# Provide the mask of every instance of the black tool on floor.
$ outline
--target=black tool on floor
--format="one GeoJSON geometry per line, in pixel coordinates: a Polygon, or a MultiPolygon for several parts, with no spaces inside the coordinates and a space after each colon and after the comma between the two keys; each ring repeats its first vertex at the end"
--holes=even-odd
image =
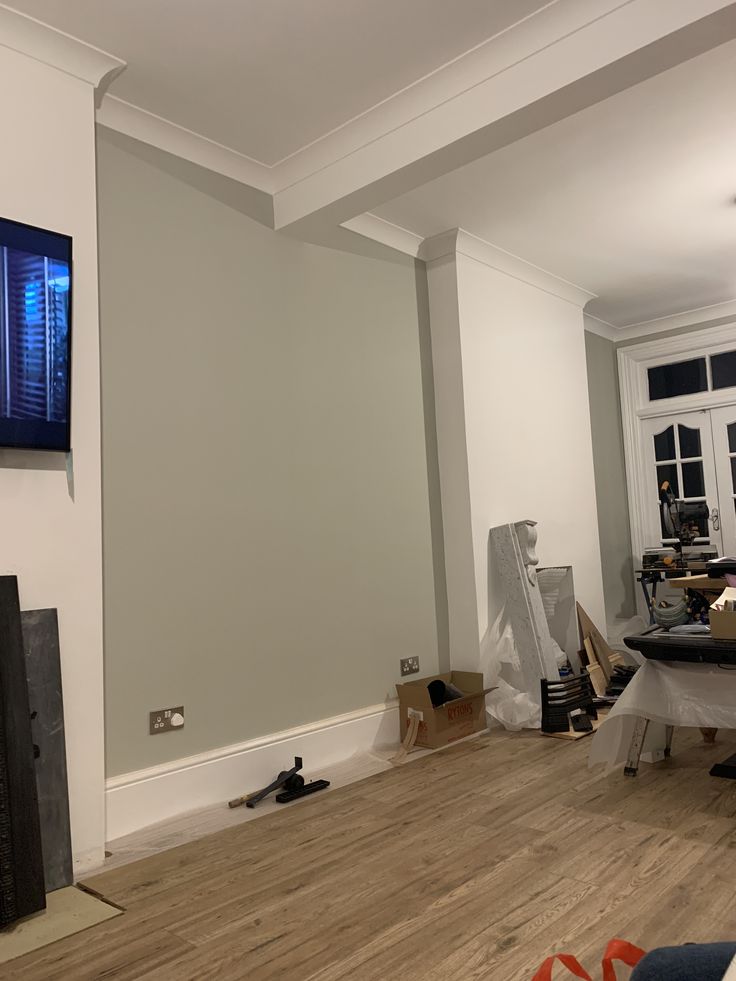
{"type": "Polygon", "coordinates": [[[301,757],[295,757],[295,765],[289,771],[281,771],[275,779],[267,786],[261,790],[249,796],[245,803],[248,808],[252,808],[272,792],[292,781],[291,787],[294,788],[300,784],[303,786],[304,782],[303,777],[298,775],[298,771],[302,769],[303,762],[301,757]]]}
{"type": "Polygon", "coordinates": [[[276,801],[280,803],[286,803],[329,787],[329,782],[325,780],[312,781],[308,785],[298,771],[302,769],[303,762],[301,757],[295,757],[294,765],[289,771],[281,771],[271,783],[260,791],[231,800],[228,805],[231,809],[244,804],[249,808],[253,808],[273,791],[283,788],[283,792],[276,796],[276,801]]]}
{"type": "Polygon", "coordinates": [[[275,800],[279,803],[287,803],[329,787],[331,783],[323,779],[312,781],[306,784],[300,776],[301,784],[298,788],[290,788],[288,781],[284,786],[284,791],[276,795],[275,800]]]}

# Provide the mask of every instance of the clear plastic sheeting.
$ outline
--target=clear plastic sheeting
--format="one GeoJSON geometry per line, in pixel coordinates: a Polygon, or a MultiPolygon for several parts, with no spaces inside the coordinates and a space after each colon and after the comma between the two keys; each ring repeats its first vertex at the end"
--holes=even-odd
{"type": "Polygon", "coordinates": [[[607,628],[607,639],[610,647],[622,654],[628,664],[635,666],[645,663],[646,659],[637,651],[633,651],[624,644],[624,637],[640,634],[645,631],[649,626],[642,616],[637,615],[630,619],[618,619],[608,623],[607,628]]]}
{"type": "MultiPolygon", "coordinates": [[[[496,688],[486,697],[486,706],[488,714],[507,729],[515,731],[525,728],[541,728],[541,685],[532,693],[527,692],[512,629],[503,609],[487,632],[481,645],[481,668],[484,678],[484,686],[496,688]]],[[[549,641],[558,664],[564,663],[565,654],[551,637],[549,641]]]]}
{"type": "Polygon", "coordinates": [[[603,723],[593,737],[589,757],[589,766],[604,764],[610,767],[626,762],[636,718],[646,718],[653,722],[676,726],[736,729],[736,670],[729,666],[652,661],[646,661],[633,677],[603,723]]]}

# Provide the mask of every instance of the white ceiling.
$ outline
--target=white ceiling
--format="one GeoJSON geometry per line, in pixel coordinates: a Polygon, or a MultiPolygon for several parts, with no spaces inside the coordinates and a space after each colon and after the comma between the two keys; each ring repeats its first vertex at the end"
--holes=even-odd
{"type": "Polygon", "coordinates": [[[111,94],[267,165],[276,163],[547,4],[547,0],[265,0],[9,0],[12,7],[124,59],[129,65],[110,87],[111,94]]]}
{"type": "Polygon", "coordinates": [[[736,42],[729,43],[425,185],[375,210],[376,214],[425,238],[457,226],[599,295],[586,310],[619,327],[736,298],[736,42]]]}

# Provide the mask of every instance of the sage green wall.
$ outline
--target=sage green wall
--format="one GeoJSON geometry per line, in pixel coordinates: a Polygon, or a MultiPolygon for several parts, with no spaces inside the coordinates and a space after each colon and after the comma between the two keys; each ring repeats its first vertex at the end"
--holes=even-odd
{"type": "Polygon", "coordinates": [[[102,360],[104,561],[107,772],[111,776],[372,705],[394,695],[400,656],[420,655],[423,674],[438,671],[438,642],[428,486],[433,486],[432,438],[425,444],[422,374],[427,366],[424,268],[387,250],[381,260],[302,243],[272,231],[157,167],[149,149],[141,155],[100,131],[98,143],[102,360]],[[148,736],[148,711],[184,703],[186,726],[177,734],[148,736]]]}
{"type": "Polygon", "coordinates": [[[609,623],[617,618],[634,616],[635,611],[634,587],[623,441],[619,397],[617,358],[614,344],[605,338],[586,330],[585,339],[596,493],[606,616],[609,623]]]}

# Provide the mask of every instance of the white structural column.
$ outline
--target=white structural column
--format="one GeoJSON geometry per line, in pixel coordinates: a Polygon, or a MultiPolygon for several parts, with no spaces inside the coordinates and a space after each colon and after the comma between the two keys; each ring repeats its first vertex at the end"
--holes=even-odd
{"type": "Polygon", "coordinates": [[[435,387],[438,447],[447,575],[452,668],[478,670],[481,641],[504,601],[489,545],[489,529],[528,518],[538,521],[540,566],[572,565],[577,597],[595,621],[605,628],[601,564],[597,521],[582,309],[590,294],[461,231],[455,230],[425,241],[419,253],[427,262],[435,387]]]}
{"type": "Polygon", "coordinates": [[[0,11],[0,117],[4,131],[0,164],[0,216],[73,236],[72,383],[72,455],[0,449],[0,509],[1,573],[18,575],[22,609],[57,607],[59,615],[73,850],[76,873],[101,861],[105,842],[102,613],[100,399],[94,98],[96,86],[122,63],[9,11],[0,11]]]}

